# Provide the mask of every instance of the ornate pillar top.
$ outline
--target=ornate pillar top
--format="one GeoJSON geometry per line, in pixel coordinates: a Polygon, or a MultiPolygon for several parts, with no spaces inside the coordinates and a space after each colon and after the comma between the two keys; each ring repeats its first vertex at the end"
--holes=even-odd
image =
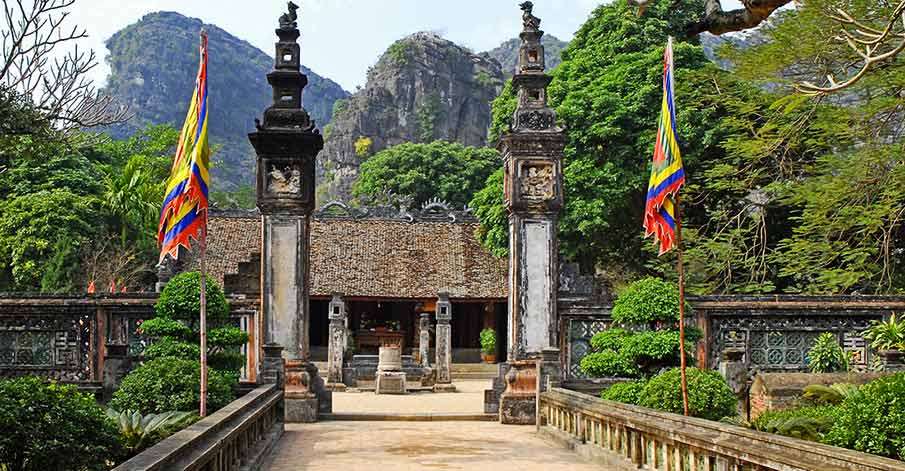
{"type": "Polygon", "coordinates": [[[513,78],[513,85],[518,89],[518,107],[513,120],[512,131],[517,133],[522,132],[562,132],[556,125],[556,117],[554,111],[549,108],[547,100],[547,87],[552,79],[545,71],[545,50],[541,42],[544,32],[539,29],[541,20],[533,14],[533,3],[525,2],[520,5],[522,12],[523,30],[520,36],[521,42],[519,50],[517,69],[513,78]]]}

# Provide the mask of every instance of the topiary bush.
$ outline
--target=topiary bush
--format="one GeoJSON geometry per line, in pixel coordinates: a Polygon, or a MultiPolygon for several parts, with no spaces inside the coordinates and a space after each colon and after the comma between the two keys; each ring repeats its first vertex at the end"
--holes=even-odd
{"type": "Polygon", "coordinates": [[[841,371],[845,371],[849,369],[849,362],[845,352],[839,344],[835,335],[829,332],[825,332],[818,337],[814,344],[808,352],[807,357],[808,365],[813,373],[831,373],[841,371]]]}
{"type": "MultiPolygon", "coordinates": [[[[676,322],[679,317],[679,301],[677,285],[657,278],[648,277],[632,283],[619,294],[612,311],[612,317],[615,323],[626,325],[645,325],[663,322],[676,322]]],[[[690,313],[690,306],[686,303],[686,313],[690,313]]]]}
{"type": "MultiPolygon", "coordinates": [[[[200,274],[196,272],[183,272],[169,280],[161,293],[155,308],[157,317],[183,320],[192,324],[197,321],[200,310],[200,274]]],[[[229,312],[229,307],[223,292],[213,278],[208,276],[206,282],[206,302],[208,319],[225,319],[229,312]]]]}
{"type": "MultiPolygon", "coordinates": [[[[686,373],[690,415],[711,420],[719,420],[724,417],[736,415],[737,398],[722,376],[716,371],[693,368],[687,368],[686,373]]],[[[643,398],[639,405],[674,413],[680,414],[684,413],[683,400],[681,388],[681,368],[673,368],[650,379],[644,389],[643,398]]]]}
{"type": "MultiPolygon", "coordinates": [[[[201,370],[199,361],[170,357],[163,357],[148,361],[131,372],[124,378],[120,387],[114,394],[109,407],[121,411],[137,411],[143,414],[160,413],[171,411],[197,411],[200,404],[200,380],[201,370]]],[[[226,374],[210,368],[208,374],[208,386],[207,407],[211,412],[226,405],[236,397],[234,388],[235,380],[226,374]]]]}
{"type": "Polygon", "coordinates": [[[120,437],[114,424],[107,419],[104,411],[97,403],[92,395],[80,393],[75,385],[66,385],[33,377],[24,377],[14,379],[0,380],[0,456],[0,469],[7,471],[30,471],[75,470],[83,471],[106,470],[120,453],[120,437]]]}
{"type": "Polygon", "coordinates": [[[905,460],[905,371],[875,380],[861,387],[861,394],[848,396],[840,405],[836,407],[832,416],[832,425],[822,440],[828,444],[898,459],[905,460]]]}
{"type": "Polygon", "coordinates": [[[634,381],[618,383],[613,385],[601,392],[601,398],[607,400],[630,404],[638,405],[642,401],[644,392],[647,382],[643,380],[638,380],[634,381]]]}
{"type": "Polygon", "coordinates": [[[614,327],[595,333],[590,342],[592,348],[596,351],[612,350],[617,352],[621,349],[625,339],[635,334],[634,332],[622,328],[614,327]]]}
{"type": "Polygon", "coordinates": [[[640,375],[640,371],[632,361],[616,352],[607,350],[600,352],[594,352],[583,357],[580,363],[580,368],[582,372],[588,375],[596,377],[623,377],[632,378],[640,375]]]}

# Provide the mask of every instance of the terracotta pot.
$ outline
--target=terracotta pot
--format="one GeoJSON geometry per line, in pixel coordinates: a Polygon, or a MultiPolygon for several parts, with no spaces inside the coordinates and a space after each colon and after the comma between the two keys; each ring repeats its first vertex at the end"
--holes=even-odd
{"type": "Polygon", "coordinates": [[[492,364],[496,363],[496,355],[494,354],[489,354],[482,352],[481,355],[482,360],[486,363],[492,364]]]}

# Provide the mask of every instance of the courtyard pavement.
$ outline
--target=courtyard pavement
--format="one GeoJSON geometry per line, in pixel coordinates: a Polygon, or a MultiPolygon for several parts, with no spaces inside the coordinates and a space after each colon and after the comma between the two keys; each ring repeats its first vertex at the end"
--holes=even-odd
{"type": "MultiPolygon", "coordinates": [[[[467,470],[492,471],[495,464],[522,471],[544,470],[549,471],[565,470],[574,471],[597,470],[601,469],[582,459],[575,453],[537,438],[534,426],[508,426],[493,422],[476,422],[326,421],[313,424],[287,424],[285,432],[262,469],[273,471],[329,470],[334,471],[380,470],[385,469],[396,471],[447,470],[467,470]]],[[[372,392],[353,392],[333,393],[334,413],[393,413],[397,414],[442,413],[479,413],[483,411],[483,390],[490,387],[489,380],[460,380],[455,382],[458,393],[416,393],[403,396],[377,395],[372,392]]]]}
{"type": "Polygon", "coordinates": [[[332,421],[313,424],[287,424],[285,433],[262,469],[273,471],[331,471],[386,470],[401,471],[442,470],[471,470],[490,471],[501,468],[529,471],[539,470],[550,471],[567,470],[571,471],[600,470],[599,466],[583,460],[576,453],[537,438],[534,426],[508,426],[493,422],[368,422],[332,421]]]}
{"type": "Polygon", "coordinates": [[[333,413],[377,413],[400,414],[435,413],[468,413],[477,414],[483,412],[483,391],[491,387],[491,380],[458,380],[454,383],[458,391],[454,393],[442,393],[420,392],[403,395],[377,395],[372,392],[333,392],[333,413]]]}

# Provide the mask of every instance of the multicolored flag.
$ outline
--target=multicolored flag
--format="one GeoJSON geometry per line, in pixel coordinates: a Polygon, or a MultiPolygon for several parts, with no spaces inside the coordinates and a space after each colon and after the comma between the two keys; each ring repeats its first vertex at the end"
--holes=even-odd
{"type": "Polygon", "coordinates": [[[659,251],[661,255],[673,248],[675,243],[676,213],[675,197],[685,181],[685,176],[678,142],[674,103],[673,64],[672,37],[667,45],[665,54],[663,84],[664,89],[657,138],[654,152],[652,169],[648,188],[644,219],[645,237],[653,235],[660,246],[659,251]]]}
{"type": "Polygon", "coordinates": [[[202,32],[200,51],[200,65],[195,89],[184,125],[181,132],[166,190],[165,197],[159,221],[158,241],[161,245],[160,261],[168,255],[176,259],[180,245],[191,250],[190,237],[199,240],[204,236],[207,221],[210,153],[207,131],[208,125],[208,95],[207,78],[208,46],[207,35],[202,32]]]}

